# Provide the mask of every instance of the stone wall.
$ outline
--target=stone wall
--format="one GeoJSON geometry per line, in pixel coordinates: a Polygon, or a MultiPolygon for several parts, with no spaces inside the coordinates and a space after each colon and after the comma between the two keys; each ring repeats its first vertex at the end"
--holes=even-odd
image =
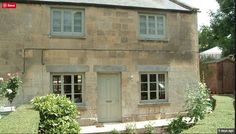
{"type": "Polygon", "coordinates": [[[23,87],[16,99],[15,103],[20,104],[28,101],[37,95],[44,95],[50,92],[50,72],[47,72],[46,65],[88,65],[89,71],[85,72],[85,100],[86,106],[80,109],[82,118],[97,118],[97,72],[94,72],[94,65],[122,65],[126,67],[127,71],[121,72],[121,86],[122,108],[122,121],[158,119],[171,117],[178,112],[183,110],[184,96],[186,86],[190,84],[195,84],[199,79],[199,61],[198,46],[197,23],[197,17],[196,13],[173,12],[153,10],[143,10],[94,7],[82,7],[54,5],[26,4],[17,4],[17,9],[1,9],[0,16],[0,74],[4,74],[8,72],[22,72],[23,87]],[[168,75],[168,103],[149,105],[145,105],[139,104],[139,72],[137,68],[138,65],[152,65],[165,66],[169,68],[168,75]],[[63,37],[50,36],[50,6],[56,7],[75,8],[82,8],[85,12],[85,36],[81,38],[63,37]],[[140,40],[138,30],[138,12],[155,13],[161,13],[166,15],[166,26],[167,38],[164,40],[140,40]],[[134,79],[129,79],[132,74],[134,79]],[[65,48],[68,50],[60,50],[65,48]]]}

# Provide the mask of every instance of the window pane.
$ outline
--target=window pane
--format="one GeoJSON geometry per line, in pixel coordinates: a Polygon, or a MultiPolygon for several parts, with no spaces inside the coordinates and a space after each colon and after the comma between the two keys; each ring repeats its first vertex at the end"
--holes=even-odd
{"type": "Polygon", "coordinates": [[[82,84],[82,75],[74,75],[74,83],[75,83],[78,84],[76,83],[82,84]]]}
{"type": "Polygon", "coordinates": [[[156,82],[156,74],[151,74],[149,75],[150,81],[151,82],[156,82]]]}
{"type": "Polygon", "coordinates": [[[141,82],[147,82],[147,74],[141,74],[141,82]]]}
{"type": "Polygon", "coordinates": [[[147,23],[146,25],[147,21],[146,20],[146,16],[141,15],[140,18],[140,34],[148,34],[146,33],[147,27],[147,23]]]}
{"type": "Polygon", "coordinates": [[[164,35],[164,30],[162,29],[158,29],[157,31],[158,35],[164,35]]]}
{"type": "Polygon", "coordinates": [[[80,12],[76,12],[74,15],[74,32],[82,32],[82,13],[80,12]]]}
{"type": "Polygon", "coordinates": [[[165,92],[159,92],[159,99],[165,99],[165,92]]]}
{"type": "Polygon", "coordinates": [[[158,86],[159,90],[165,90],[165,84],[163,83],[159,83],[158,86]]]}
{"type": "Polygon", "coordinates": [[[159,82],[158,86],[159,90],[159,99],[165,99],[165,75],[163,74],[159,74],[158,78],[159,82]]]}
{"type": "Polygon", "coordinates": [[[64,93],[71,93],[71,85],[64,85],[64,93]]]}
{"type": "Polygon", "coordinates": [[[64,11],[64,32],[71,32],[72,30],[72,16],[71,11],[64,11]]]}
{"type": "Polygon", "coordinates": [[[158,82],[165,83],[165,75],[163,74],[159,74],[158,77],[158,82]]]}
{"type": "Polygon", "coordinates": [[[53,84],[60,84],[61,82],[61,76],[59,75],[54,75],[53,78],[53,84]]]}
{"type": "Polygon", "coordinates": [[[157,16],[157,34],[160,35],[164,35],[164,18],[161,16],[157,16]]]}
{"type": "Polygon", "coordinates": [[[53,11],[53,32],[61,32],[61,11],[53,11]]]}
{"type": "Polygon", "coordinates": [[[64,75],[64,84],[71,84],[72,80],[71,82],[71,75],[64,75]]]}
{"type": "Polygon", "coordinates": [[[156,99],[157,98],[156,93],[157,92],[150,92],[150,99],[156,99]]]}
{"type": "Polygon", "coordinates": [[[53,85],[53,93],[57,94],[61,94],[61,85],[53,85]]]}
{"type": "Polygon", "coordinates": [[[71,101],[72,99],[72,98],[71,94],[66,94],[66,97],[70,99],[71,101]]]}
{"type": "Polygon", "coordinates": [[[75,24],[74,28],[74,32],[82,32],[82,27],[80,26],[76,26],[75,24]]]}
{"type": "Polygon", "coordinates": [[[142,92],[141,95],[141,100],[148,100],[148,96],[147,92],[142,92]]]}
{"type": "Polygon", "coordinates": [[[148,33],[152,35],[155,35],[155,28],[156,30],[155,26],[156,28],[155,21],[155,16],[148,16],[148,33]]]}
{"type": "Polygon", "coordinates": [[[74,102],[77,103],[82,103],[82,95],[80,94],[75,94],[74,97],[74,102]]]}
{"type": "Polygon", "coordinates": [[[148,89],[147,90],[148,86],[147,88],[147,83],[141,83],[141,91],[147,91],[148,89]]]}
{"type": "Polygon", "coordinates": [[[156,91],[156,83],[150,83],[150,91],[156,91]]]}
{"type": "Polygon", "coordinates": [[[82,85],[74,85],[74,93],[82,93],[82,85]]]}

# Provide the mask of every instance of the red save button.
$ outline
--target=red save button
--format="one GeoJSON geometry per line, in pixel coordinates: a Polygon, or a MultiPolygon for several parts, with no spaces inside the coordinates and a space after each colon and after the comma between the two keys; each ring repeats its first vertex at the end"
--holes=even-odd
{"type": "Polygon", "coordinates": [[[16,8],[16,2],[2,2],[2,8],[16,8]]]}

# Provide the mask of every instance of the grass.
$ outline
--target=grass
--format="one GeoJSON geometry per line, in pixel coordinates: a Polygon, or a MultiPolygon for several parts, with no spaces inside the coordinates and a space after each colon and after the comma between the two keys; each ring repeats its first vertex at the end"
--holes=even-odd
{"type": "Polygon", "coordinates": [[[202,120],[198,122],[197,123],[196,125],[186,130],[181,133],[217,133],[217,129],[220,128],[233,128],[235,127],[234,123],[235,117],[235,111],[233,105],[233,98],[228,96],[214,96],[212,97],[216,99],[216,105],[215,110],[211,113],[206,115],[206,117],[202,120]]]}
{"type": "Polygon", "coordinates": [[[21,105],[21,106],[17,108],[15,112],[11,112],[10,114],[6,116],[1,119],[0,120],[0,133],[38,133],[38,129],[39,121],[40,119],[39,114],[37,111],[33,110],[31,105],[21,105]]]}

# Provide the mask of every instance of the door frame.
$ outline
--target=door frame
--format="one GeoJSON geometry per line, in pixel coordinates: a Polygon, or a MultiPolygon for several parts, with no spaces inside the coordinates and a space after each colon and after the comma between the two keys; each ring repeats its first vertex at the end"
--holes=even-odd
{"type": "MultiPolygon", "coordinates": [[[[98,72],[97,75],[97,113],[98,117],[97,115],[98,122],[100,122],[99,119],[99,114],[98,116],[99,108],[100,108],[99,105],[99,90],[98,83],[100,74],[101,75],[117,75],[117,76],[119,79],[119,101],[120,113],[120,117],[119,121],[113,121],[116,122],[122,122],[122,89],[121,91],[122,87],[122,76],[121,72],[98,72]]],[[[106,122],[102,122],[100,123],[104,123],[106,122]]],[[[111,121],[106,121],[109,122],[111,121]]]]}

